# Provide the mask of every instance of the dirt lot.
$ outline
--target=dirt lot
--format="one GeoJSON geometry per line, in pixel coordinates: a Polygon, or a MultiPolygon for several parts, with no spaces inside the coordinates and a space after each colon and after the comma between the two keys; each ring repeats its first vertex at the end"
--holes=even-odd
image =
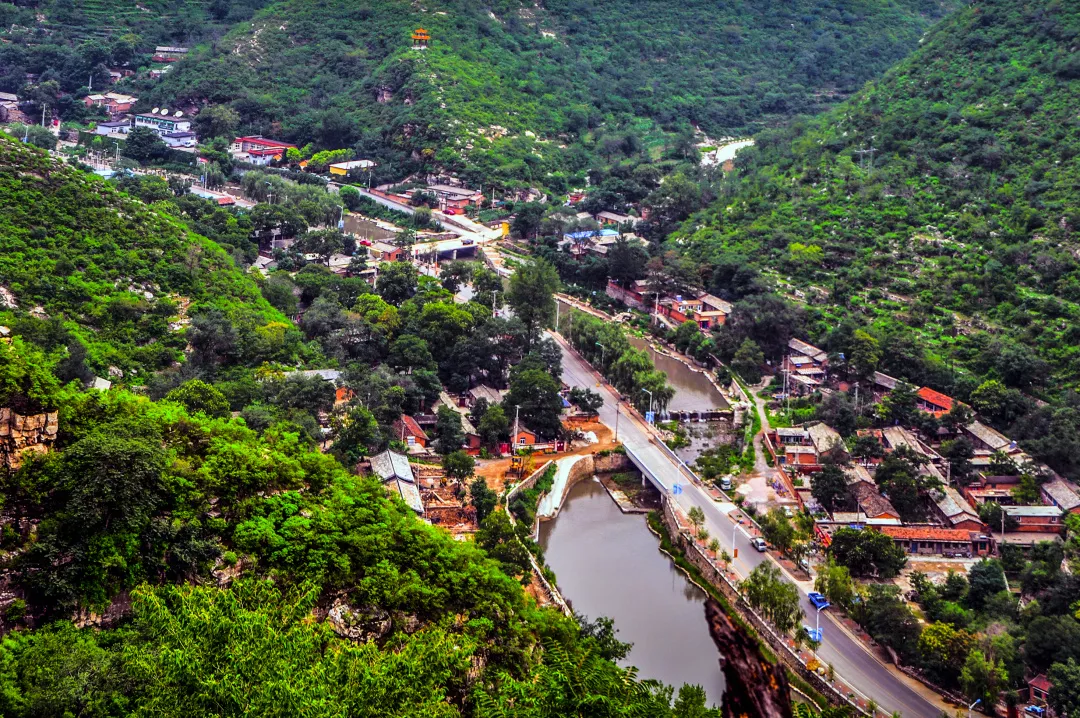
{"type": "MultiPolygon", "coordinates": [[[[547,454],[538,454],[531,456],[531,466],[527,460],[525,477],[549,459],[557,459],[567,456],[594,453],[603,449],[609,449],[614,445],[612,431],[604,425],[598,422],[587,422],[579,425],[580,431],[585,432],[591,431],[596,434],[599,443],[590,445],[583,445],[577,446],[568,452],[547,454]]],[[[490,488],[498,492],[503,492],[507,472],[510,468],[510,457],[478,461],[475,473],[485,478],[490,488]]]]}

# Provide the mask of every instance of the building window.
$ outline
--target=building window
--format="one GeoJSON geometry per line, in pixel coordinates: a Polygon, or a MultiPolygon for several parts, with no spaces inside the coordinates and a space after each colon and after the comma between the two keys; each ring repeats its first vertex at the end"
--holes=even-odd
{"type": "Polygon", "coordinates": [[[525,445],[526,441],[526,438],[524,437],[520,437],[519,440],[519,445],[525,445]]]}

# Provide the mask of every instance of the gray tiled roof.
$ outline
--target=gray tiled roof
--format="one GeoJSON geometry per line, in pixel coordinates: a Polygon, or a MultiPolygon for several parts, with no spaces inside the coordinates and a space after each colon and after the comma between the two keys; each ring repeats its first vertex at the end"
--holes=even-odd
{"type": "Polygon", "coordinates": [[[388,450],[372,457],[370,461],[372,472],[384,482],[397,478],[411,483],[415,483],[415,478],[405,455],[388,450]]]}

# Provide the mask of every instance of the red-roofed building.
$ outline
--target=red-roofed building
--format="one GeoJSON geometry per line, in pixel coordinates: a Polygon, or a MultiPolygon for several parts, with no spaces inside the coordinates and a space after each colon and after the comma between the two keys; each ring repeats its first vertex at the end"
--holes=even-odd
{"type": "Polygon", "coordinates": [[[927,387],[922,387],[917,391],[918,403],[918,408],[922,411],[938,417],[948,413],[953,407],[955,401],[950,397],[927,387]]]}
{"type": "Polygon", "coordinates": [[[1029,692],[1029,702],[1046,707],[1049,695],[1052,685],[1045,674],[1040,674],[1028,680],[1029,692]]]}
{"type": "Polygon", "coordinates": [[[426,447],[429,439],[427,435],[412,416],[403,414],[399,419],[393,423],[392,430],[394,438],[408,444],[410,446],[417,445],[421,447],[426,447]]]}
{"type": "Polygon", "coordinates": [[[891,538],[908,553],[938,555],[948,554],[955,555],[986,555],[992,551],[992,539],[989,535],[961,529],[950,529],[931,526],[881,526],[878,530],[891,538]]]}
{"type": "Polygon", "coordinates": [[[230,147],[229,153],[240,159],[248,161],[254,164],[265,165],[273,161],[281,161],[285,156],[288,149],[297,147],[296,145],[266,138],[261,136],[246,136],[236,138],[230,147]]]}

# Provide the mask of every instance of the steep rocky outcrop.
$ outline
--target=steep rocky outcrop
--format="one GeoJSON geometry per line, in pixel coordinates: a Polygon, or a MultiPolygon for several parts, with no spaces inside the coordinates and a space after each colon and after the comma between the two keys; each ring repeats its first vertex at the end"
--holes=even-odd
{"type": "Polygon", "coordinates": [[[8,408],[0,408],[0,463],[12,470],[19,468],[27,455],[34,453],[46,453],[54,444],[58,431],[58,414],[54,412],[31,415],[21,415],[8,408]]]}

